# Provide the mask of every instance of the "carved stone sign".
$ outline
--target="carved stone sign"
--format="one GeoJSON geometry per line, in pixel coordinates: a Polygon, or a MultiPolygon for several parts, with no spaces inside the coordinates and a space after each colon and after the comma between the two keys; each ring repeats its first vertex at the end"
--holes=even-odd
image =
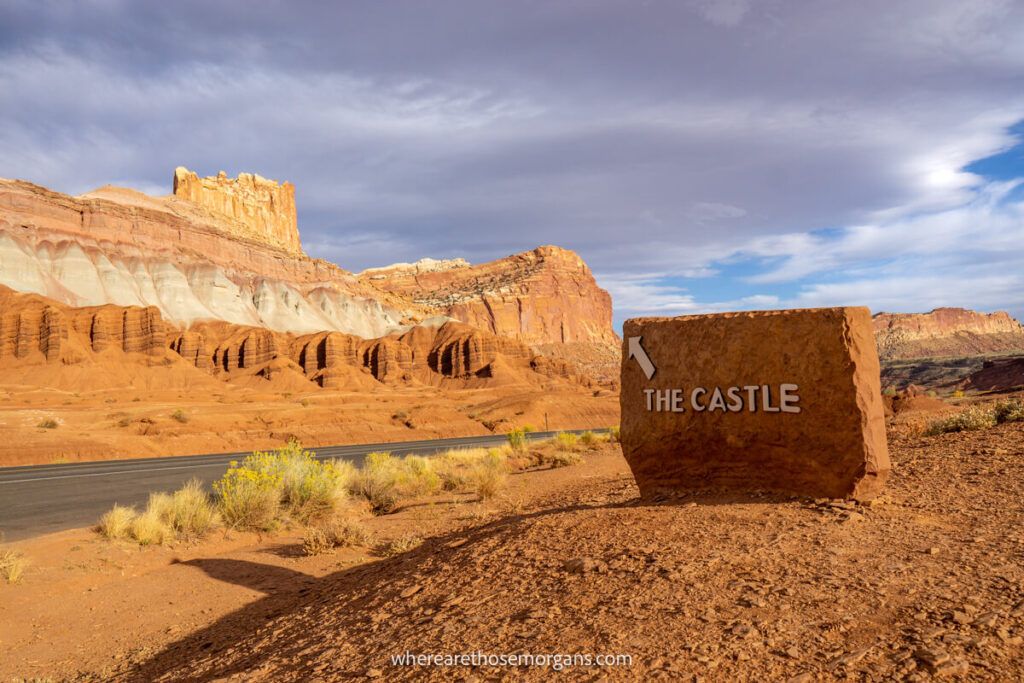
{"type": "Polygon", "coordinates": [[[625,322],[621,386],[621,439],[624,453],[644,497],[665,490],[713,488],[786,491],[811,496],[870,498],[880,493],[889,470],[879,365],[869,310],[849,307],[633,319],[625,322]]]}

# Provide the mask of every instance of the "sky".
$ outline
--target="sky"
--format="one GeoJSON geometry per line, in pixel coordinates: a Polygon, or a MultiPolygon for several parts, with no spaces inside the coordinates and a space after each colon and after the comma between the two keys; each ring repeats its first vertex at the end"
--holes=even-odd
{"type": "Polygon", "coordinates": [[[947,305],[1024,314],[1024,2],[997,0],[815,0],[459,0],[351,2],[161,2],[0,0],[0,174],[77,195],[109,182],[160,195],[170,193],[173,169],[181,164],[204,175],[248,171],[295,183],[301,236],[307,252],[353,270],[428,257],[486,261],[550,243],[578,251],[613,298],[616,324],[630,316],[841,305],[910,313],[947,305]]]}

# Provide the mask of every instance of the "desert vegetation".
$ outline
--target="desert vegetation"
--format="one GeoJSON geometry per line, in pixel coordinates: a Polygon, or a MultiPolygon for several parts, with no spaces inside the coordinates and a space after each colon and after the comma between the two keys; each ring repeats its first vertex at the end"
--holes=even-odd
{"type": "Polygon", "coordinates": [[[144,545],[162,545],[201,538],[214,528],[261,532],[272,532],[286,527],[303,529],[303,546],[308,554],[319,554],[338,547],[371,545],[373,541],[358,519],[365,514],[383,515],[393,512],[404,502],[447,493],[470,496],[479,502],[498,498],[507,488],[509,473],[535,468],[563,467],[581,462],[583,452],[611,440],[611,435],[588,432],[579,435],[562,432],[551,439],[529,442],[525,430],[518,430],[509,436],[509,443],[495,448],[452,449],[431,457],[412,455],[399,457],[387,452],[370,452],[358,468],[348,461],[322,461],[295,441],[274,451],[254,453],[240,461],[231,461],[227,472],[213,484],[213,495],[206,492],[200,482],[192,481],[173,493],[152,493],[144,510],[116,505],[100,518],[96,531],[107,538],[125,540],[144,545]]]}
{"type": "Polygon", "coordinates": [[[18,583],[21,579],[28,564],[28,560],[19,552],[12,550],[0,550],[0,577],[5,582],[9,584],[18,583]]]}
{"type": "Polygon", "coordinates": [[[999,401],[991,405],[978,405],[972,406],[956,414],[935,420],[928,424],[925,430],[925,435],[934,436],[945,433],[981,430],[990,428],[1003,423],[1024,421],[1024,400],[1020,399],[999,401]]]}

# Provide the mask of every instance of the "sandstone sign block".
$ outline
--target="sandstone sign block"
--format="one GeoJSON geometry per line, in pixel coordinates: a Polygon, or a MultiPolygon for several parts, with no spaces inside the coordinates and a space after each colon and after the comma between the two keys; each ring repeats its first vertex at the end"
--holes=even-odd
{"type": "Polygon", "coordinates": [[[861,307],[847,307],[632,319],[625,322],[621,376],[621,438],[624,453],[643,496],[673,490],[711,488],[784,491],[816,497],[852,497],[866,500],[880,493],[890,468],[880,383],[880,368],[869,310],[861,307]]]}

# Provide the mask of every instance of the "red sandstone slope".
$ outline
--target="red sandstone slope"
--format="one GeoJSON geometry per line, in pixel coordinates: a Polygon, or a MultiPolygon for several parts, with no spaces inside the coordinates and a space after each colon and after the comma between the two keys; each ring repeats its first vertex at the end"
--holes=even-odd
{"type": "Polygon", "coordinates": [[[428,261],[369,270],[359,275],[360,281],[381,291],[402,296],[418,304],[443,311],[447,315],[495,333],[514,337],[528,344],[583,343],[618,346],[618,339],[612,328],[612,309],[610,295],[598,286],[589,268],[576,253],[554,246],[543,246],[530,251],[478,265],[471,265],[461,260],[442,262],[428,261]]]}
{"type": "Polygon", "coordinates": [[[875,335],[880,357],[884,360],[931,357],[976,355],[985,353],[1024,352],[1024,327],[1006,312],[982,313],[960,308],[938,308],[928,313],[918,314],[902,314],[880,313],[874,316],[875,335]]]}
{"type": "Polygon", "coordinates": [[[17,293],[0,285],[0,369],[8,378],[13,370],[37,365],[115,367],[173,364],[233,380],[248,378],[289,382],[303,388],[367,389],[382,384],[468,388],[514,384],[538,386],[552,381],[586,388],[592,385],[571,363],[536,355],[525,345],[452,320],[403,328],[383,337],[369,340],[337,332],[321,332],[302,336],[220,322],[202,323],[184,331],[165,321],[157,308],[112,306],[72,308],[38,295],[17,293]]]}

